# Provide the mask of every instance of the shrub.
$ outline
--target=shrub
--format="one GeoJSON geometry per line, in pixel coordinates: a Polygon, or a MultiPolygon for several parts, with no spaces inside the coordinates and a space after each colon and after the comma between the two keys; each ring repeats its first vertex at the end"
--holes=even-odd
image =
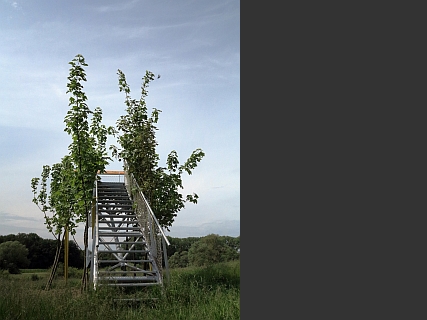
{"type": "Polygon", "coordinates": [[[19,268],[23,268],[27,267],[30,263],[27,257],[28,253],[28,250],[25,245],[22,244],[18,241],[7,241],[0,244],[0,269],[4,269],[9,271],[9,273],[14,274],[19,274],[20,272],[19,268]]]}
{"type": "Polygon", "coordinates": [[[190,266],[208,266],[213,264],[235,260],[239,259],[239,254],[237,250],[228,244],[226,241],[228,237],[220,236],[215,234],[211,234],[201,238],[201,239],[196,242],[192,244],[188,252],[188,261],[190,266]]]}
{"type": "Polygon", "coordinates": [[[38,275],[36,274],[32,274],[30,278],[32,281],[36,281],[40,279],[38,275]]]}

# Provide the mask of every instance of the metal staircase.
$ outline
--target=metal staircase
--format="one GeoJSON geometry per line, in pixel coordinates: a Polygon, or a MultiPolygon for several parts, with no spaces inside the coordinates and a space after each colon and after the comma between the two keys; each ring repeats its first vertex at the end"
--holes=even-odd
{"type": "Polygon", "coordinates": [[[141,287],[163,284],[163,272],[162,263],[165,262],[167,272],[167,260],[165,242],[169,244],[144,196],[137,186],[136,182],[128,176],[126,172],[122,172],[125,182],[117,182],[96,181],[94,191],[95,204],[92,213],[92,244],[90,281],[92,282],[95,289],[100,286],[141,287]],[[131,185],[137,188],[132,192],[131,185]],[[161,259],[163,250],[165,260],[161,259]]]}

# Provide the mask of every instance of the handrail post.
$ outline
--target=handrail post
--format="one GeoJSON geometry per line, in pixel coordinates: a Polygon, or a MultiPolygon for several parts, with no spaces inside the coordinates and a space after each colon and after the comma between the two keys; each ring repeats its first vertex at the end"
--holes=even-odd
{"type": "Polygon", "coordinates": [[[164,257],[166,272],[167,283],[169,284],[170,282],[170,277],[168,264],[167,253],[166,243],[165,242],[163,237],[162,239],[163,253],[164,257]]]}

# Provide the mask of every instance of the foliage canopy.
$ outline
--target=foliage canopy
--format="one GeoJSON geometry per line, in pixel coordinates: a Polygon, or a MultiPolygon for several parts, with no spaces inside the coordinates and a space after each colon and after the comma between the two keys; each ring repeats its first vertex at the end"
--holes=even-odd
{"type": "Polygon", "coordinates": [[[149,85],[155,78],[155,74],[147,70],[142,80],[140,100],[131,99],[129,85],[127,84],[125,74],[118,69],[119,91],[125,93],[126,114],[120,117],[117,122],[119,148],[112,145],[113,155],[125,160],[126,170],[133,175],[148,201],[161,226],[168,230],[180,210],[184,208],[186,202],[197,203],[198,196],[196,193],[184,195],[179,191],[183,188],[181,175],[185,172],[190,175],[205,155],[201,148],[195,149],[186,161],[180,165],[177,152],[173,149],[167,157],[167,167],[159,167],[159,156],[156,152],[157,143],[155,133],[158,129],[156,126],[161,110],[154,108],[149,116],[146,101],[149,85]]]}

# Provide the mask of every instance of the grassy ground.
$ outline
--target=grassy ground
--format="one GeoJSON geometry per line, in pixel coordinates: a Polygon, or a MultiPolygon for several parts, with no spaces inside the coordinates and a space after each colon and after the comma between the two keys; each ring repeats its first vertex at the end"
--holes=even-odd
{"type": "Polygon", "coordinates": [[[3,272],[0,276],[0,320],[17,320],[80,319],[125,320],[129,319],[184,320],[240,319],[240,261],[233,261],[228,263],[219,264],[205,268],[186,268],[170,270],[170,280],[162,291],[160,287],[148,287],[140,289],[130,288],[124,290],[108,287],[100,287],[96,291],[90,290],[82,294],[80,290],[80,277],[73,276],[65,283],[63,277],[58,277],[53,283],[52,289],[48,291],[44,290],[49,274],[46,270],[22,270],[22,274],[13,275],[3,272]],[[115,301],[119,298],[126,299],[139,299],[136,301],[115,301]]]}

